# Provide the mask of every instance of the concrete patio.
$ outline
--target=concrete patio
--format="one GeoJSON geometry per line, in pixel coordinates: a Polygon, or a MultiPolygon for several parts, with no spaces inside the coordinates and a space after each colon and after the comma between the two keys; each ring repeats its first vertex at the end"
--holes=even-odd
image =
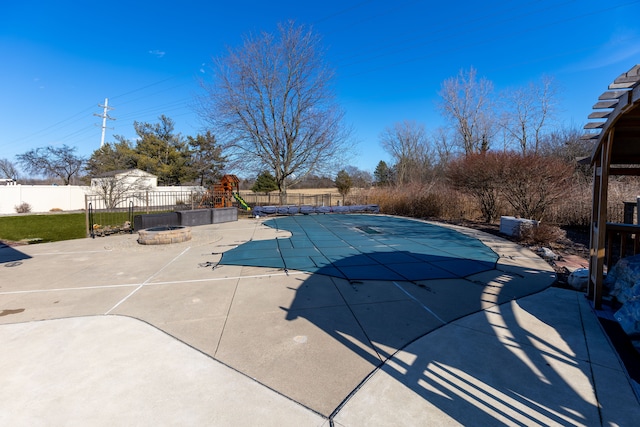
{"type": "MultiPolygon", "coordinates": [[[[190,241],[168,245],[140,246],[133,234],[0,249],[0,370],[3,379],[0,391],[0,423],[7,425],[260,425],[286,426],[453,425],[634,425],[640,417],[640,406],[627,376],[583,293],[549,287],[556,277],[548,264],[531,252],[508,241],[478,231],[451,226],[433,227],[444,240],[430,243],[446,252],[449,235],[458,234],[496,254],[490,268],[456,272],[455,265],[478,265],[471,250],[456,264],[450,260],[429,258],[434,265],[447,265],[449,274],[417,279],[380,277],[362,280],[316,270],[285,268],[248,262],[242,266],[240,250],[277,239],[278,246],[295,237],[297,232],[265,226],[263,218],[194,227],[190,241]]],[[[332,259],[333,247],[323,255],[335,266],[352,256],[347,268],[362,266],[361,254],[332,259]]],[[[392,241],[387,245],[399,252],[414,254],[420,249],[407,250],[402,242],[392,241]]],[[[421,226],[424,222],[402,219],[402,225],[421,226]]],[[[366,256],[385,266],[384,259],[370,253],[366,256]]]]}

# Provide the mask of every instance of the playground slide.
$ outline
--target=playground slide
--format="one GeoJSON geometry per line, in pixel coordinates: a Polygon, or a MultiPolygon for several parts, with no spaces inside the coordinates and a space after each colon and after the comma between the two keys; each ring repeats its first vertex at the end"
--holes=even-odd
{"type": "Polygon", "coordinates": [[[241,196],[237,193],[233,192],[233,196],[238,202],[242,208],[248,211],[252,210],[251,209],[241,196]]]}

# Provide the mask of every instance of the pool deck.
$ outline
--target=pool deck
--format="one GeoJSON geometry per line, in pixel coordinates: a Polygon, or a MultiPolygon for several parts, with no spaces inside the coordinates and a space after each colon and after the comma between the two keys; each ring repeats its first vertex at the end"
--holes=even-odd
{"type": "Polygon", "coordinates": [[[640,406],[625,371],[583,293],[550,287],[556,277],[549,265],[533,253],[504,239],[474,230],[447,226],[483,242],[499,256],[494,268],[463,277],[410,281],[369,280],[357,281],[297,270],[268,267],[219,264],[223,254],[247,242],[289,237],[288,231],[264,226],[262,218],[193,228],[190,242],[153,246],[138,245],[135,234],[24,246],[0,248],[0,376],[0,425],[105,425],[311,426],[536,425],[635,425],[640,417],[640,406]]]}

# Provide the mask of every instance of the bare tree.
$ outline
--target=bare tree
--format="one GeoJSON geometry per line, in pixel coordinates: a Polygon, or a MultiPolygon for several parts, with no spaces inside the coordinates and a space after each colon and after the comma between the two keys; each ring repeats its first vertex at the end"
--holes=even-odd
{"type": "Polygon", "coordinates": [[[439,127],[432,136],[433,144],[437,157],[437,168],[439,169],[446,168],[446,166],[453,157],[454,155],[455,148],[451,141],[450,135],[445,127],[439,127]]]}
{"type": "Polygon", "coordinates": [[[380,134],[380,141],[383,148],[395,161],[396,175],[397,183],[404,184],[413,181],[417,182],[422,181],[425,175],[425,171],[430,168],[431,158],[431,150],[428,143],[428,138],[424,125],[411,121],[404,121],[387,128],[380,134]]]}
{"type": "Polygon", "coordinates": [[[466,155],[489,151],[491,140],[496,131],[496,121],[494,117],[491,95],[493,91],[493,83],[483,78],[477,80],[477,72],[473,67],[468,72],[460,71],[458,76],[444,80],[440,93],[442,100],[439,107],[445,119],[449,121],[456,134],[457,140],[466,155]]]}
{"type": "Polygon", "coordinates": [[[554,157],[559,158],[574,166],[574,175],[577,180],[585,184],[591,182],[593,173],[590,162],[585,160],[590,158],[595,148],[594,140],[588,139],[583,139],[584,131],[576,127],[561,127],[553,130],[552,132],[545,134],[539,148],[539,153],[544,156],[554,157]]]}
{"type": "Polygon", "coordinates": [[[3,178],[7,178],[17,180],[19,175],[19,172],[16,166],[12,162],[7,159],[0,159],[0,175],[3,175],[3,178]]]}
{"type": "Polygon", "coordinates": [[[347,173],[351,179],[354,188],[358,188],[365,189],[371,188],[373,181],[373,177],[371,173],[367,171],[359,169],[358,167],[351,165],[344,167],[344,169],[347,173]]]}
{"type": "Polygon", "coordinates": [[[551,77],[544,77],[537,83],[531,83],[524,88],[507,91],[502,98],[507,101],[504,125],[508,138],[513,140],[523,155],[530,154],[538,154],[543,137],[544,130],[549,125],[555,109],[555,100],[556,90],[551,77]]]}
{"type": "Polygon", "coordinates": [[[127,195],[135,196],[135,193],[149,189],[148,181],[143,177],[138,176],[135,171],[131,170],[119,173],[112,172],[104,174],[104,176],[93,178],[91,182],[93,191],[103,199],[106,209],[112,209],[124,202],[127,195]]]}
{"type": "Polygon", "coordinates": [[[212,125],[214,132],[221,141],[232,166],[234,161],[256,170],[267,168],[272,171],[277,182],[282,200],[286,199],[287,186],[293,184],[312,172],[319,171],[335,162],[339,156],[343,158],[348,147],[350,132],[343,124],[344,113],[335,102],[331,86],[333,72],[325,64],[318,36],[313,32],[292,22],[278,26],[277,34],[262,33],[258,36],[248,35],[241,47],[229,50],[227,55],[214,61],[214,81],[202,84],[207,94],[200,98],[200,113],[212,125]]]}
{"type": "Polygon", "coordinates": [[[23,166],[26,171],[35,175],[43,175],[49,177],[57,177],[61,179],[65,185],[69,185],[71,180],[83,170],[85,159],[75,155],[76,148],[64,145],[61,147],[55,147],[51,146],[33,149],[23,154],[17,156],[19,163],[23,166]]]}

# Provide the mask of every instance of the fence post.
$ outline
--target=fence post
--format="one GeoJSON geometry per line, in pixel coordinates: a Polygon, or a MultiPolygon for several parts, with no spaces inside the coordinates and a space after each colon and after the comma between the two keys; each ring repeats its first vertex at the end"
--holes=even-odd
{"type": "Polygon", "coordinates": [[[89,197],[86,193],[85,196],[85,215],[86,237],[89,237],[90,235],[90,231],[89,216],[88,201],[88,197],[89,197]]]}
{"type": "Polygon", "coordinates": [[[147,190],[145,194],[147,195],[145,197],[146,201],[146,213],[149,214],[149,191],[147,190]]]}

